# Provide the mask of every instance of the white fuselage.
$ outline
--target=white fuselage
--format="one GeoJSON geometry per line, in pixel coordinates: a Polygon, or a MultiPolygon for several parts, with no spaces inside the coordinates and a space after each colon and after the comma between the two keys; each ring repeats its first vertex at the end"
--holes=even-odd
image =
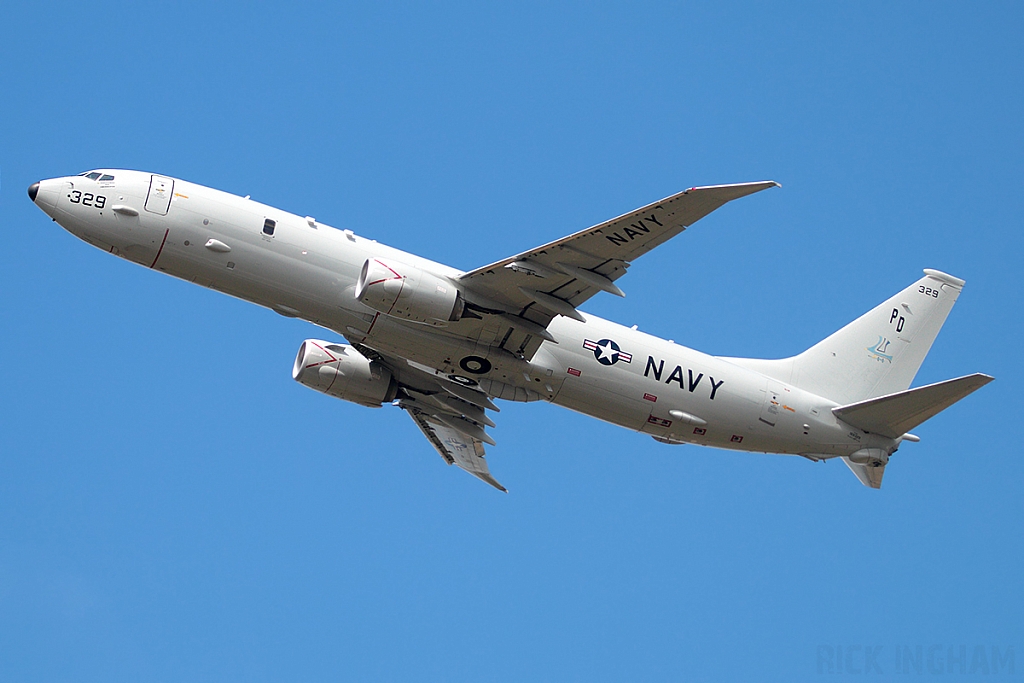
{"type": "Polygon", "coordinates": [[[245,198],[187,182],[136,171],[111,170],[112,181],[76,176],[41,181],[35,202],[65,229],[93,245],[144,266],[268,307],[283,315],[305,319],[380,352],[397,356],[446,374],[465,375],[458,362],[468,356],[487,358],[494,368],[488,374],[472,377],[494,396],[516,400],[545,400],[669,442],[686,442],[733,449],[827,457],[847,455],[881,439],[844,424],[829,411],[838,404],[730,362],[587,314],[585,322],[557,316],[547,328],[558,343],[545,342],[529,362],[499,349],[448,334],[444,328],[415,324],[376,313],[355,301],[353,291],[361,266],[369,258],[393,259],[454,280],[461,271],[245,198]]]}

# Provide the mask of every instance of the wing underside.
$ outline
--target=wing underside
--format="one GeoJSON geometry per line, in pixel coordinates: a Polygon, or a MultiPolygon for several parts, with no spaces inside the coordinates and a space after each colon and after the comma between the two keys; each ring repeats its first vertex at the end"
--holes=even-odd
{"type": "Polygon", "coordinates": [[[437,416],[429,414],[416,408],[405,408],[419,428],[445,461],[450,465],[456,465],[469,473],[503,492],[508,492],[490,473],[485,457],[484,443],[479,439],[469,436],[442,423],[437,416]]]}
{"type": "Polygon", "coordinates": [[[496,425],[486,412],[499,410],[488,395],[479,389],[452,382],[442,374],[394,356],[380,353],[358,344],[357,351],[390,369],[398,384],[397,405],[408,413],[430,443],[448,464],[457,466],[501,491],[508,491],[491,475],[486,461],[484,444],[496,444],[485,429],[496,425]]]}

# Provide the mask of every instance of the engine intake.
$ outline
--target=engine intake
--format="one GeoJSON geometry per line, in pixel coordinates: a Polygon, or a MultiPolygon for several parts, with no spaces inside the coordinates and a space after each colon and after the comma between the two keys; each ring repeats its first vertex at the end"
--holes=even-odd
{"type": "Polygon", "coordinates": [[[331,396],[370,407],[380,407],[383,403],[392,401],[397,393],[397,384],[389,369],[364,357],[350,345],[333,343],[320,340],[305,340],[300,347],[292,371],[293,379],[308,387],[331,396]]]}
{"type": "Polygon", "coordinates": [[[392,261],[371,258],[364,262],[355,289],[355,298],[360,302],[386,315],[407,320],[441,326],[460,319],[464,309],[464,301],[457,287],[449,281],[415,267],[392,261]]]}

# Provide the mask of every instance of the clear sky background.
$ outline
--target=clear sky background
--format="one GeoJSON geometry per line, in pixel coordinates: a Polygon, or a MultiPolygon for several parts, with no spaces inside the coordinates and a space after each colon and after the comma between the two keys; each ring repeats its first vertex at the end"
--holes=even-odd
{"type": "Polygon", "coordinates": [[[460,4],[78,3],[6,3],[0,15],[0,264],[4,291],[0,301],[0,679],[13,681],[652,680],[833,680],[865,669],[865,647],[879,654],[873,678],[895,677],[897,648],[928,648],[943,678],[969,679],[975,647],[1015,656],[1014,680],[1024,674],[1021,413],[1024,7],[1020,3],[460,4]],[[915,384],[984,371],[998,380],[915,430],[923,438],[895,455],[880,492],[863,488],[842,463],[671,446],[547,404],[502,404],[489,464],[508,496],[443,463],[400,409],[371,410],[316,394],[290,380],[291,362],[302,339],[330,333],[110,257],[61,230],[25,197],[29,183],[98,167],[146,169],[234,192],[467,270],[546,242],[693,185],[775,179],[784,187],[737,201],[637,262],[621,283],[629,297],[597,296],[585,310],[714,354],[777,357],[801,351],[936,267],[968,282],[915,384]],[[967,676],[946,659],[965,645],[967,676]]]}

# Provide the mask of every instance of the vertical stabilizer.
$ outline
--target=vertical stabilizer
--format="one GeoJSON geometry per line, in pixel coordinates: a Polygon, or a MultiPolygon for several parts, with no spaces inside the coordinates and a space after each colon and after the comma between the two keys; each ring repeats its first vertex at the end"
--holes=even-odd
{"type": "Polygon", "coordinates": [[[927,269],[921,279],[801,354],[792,358],[770,361],[746,359],[729,359],[736,363],[812,392],[841,404],[848,404],[908,389],[964,285],[964,281],[939,271],[927,269]]]}

